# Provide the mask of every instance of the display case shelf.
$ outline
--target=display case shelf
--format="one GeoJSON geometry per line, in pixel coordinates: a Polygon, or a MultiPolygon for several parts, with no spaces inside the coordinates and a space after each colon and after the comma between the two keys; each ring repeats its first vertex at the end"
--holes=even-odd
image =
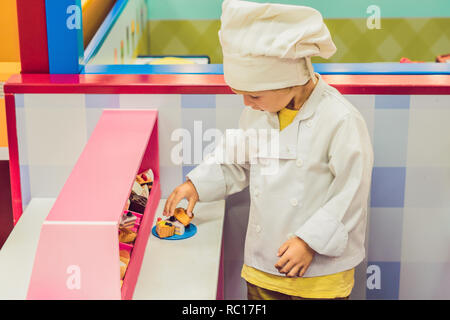
{"type": "Polygon", "coordinates": [[[28,299],[131,299],[134,291],[157,207],[161,197],[161,191],[159,175],[159,158],[157,110],[104,110],[97,125],[42,226],[27,296],[28,299]],[[154,175],[153,185],[140,223],[136,240],[132,246],[131,257],[121,288],[120,279],[119,241],[118,236],[119,221],[137,174],[151,168],[154,175]]]}

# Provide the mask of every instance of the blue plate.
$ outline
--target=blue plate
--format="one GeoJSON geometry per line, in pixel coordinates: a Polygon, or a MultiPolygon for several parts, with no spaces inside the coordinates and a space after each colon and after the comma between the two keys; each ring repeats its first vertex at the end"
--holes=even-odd
{"type": "Polygon", "coordinates": [[[160,238],[157,233],[156,231],[156,227],[155,225],[152,229],[152,234],[156,237],[165,240],[180,240],[184,239],[189,238],[196,234],[197,230],[197,227],[192,223],[191,223],[186,227],[185,228],[185,233],[182,235],[175,235],[175,234],[172,236],[164,238],[160,238]]]}

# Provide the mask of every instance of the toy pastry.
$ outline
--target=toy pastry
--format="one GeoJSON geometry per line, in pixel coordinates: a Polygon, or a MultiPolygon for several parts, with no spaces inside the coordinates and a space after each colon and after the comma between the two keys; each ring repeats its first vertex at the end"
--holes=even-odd
{"type": "Polygon", "coordinates": [[[129,210],[132,211],[142,214],[144,213],[147,202],[147,198],[144,197],[137,194],[133,191],[132,191],[129,200],[130,198],[130,205],[129,210]]]}
{"type": "Polygon", "coordinates": [[[129,251],[125,250],[120,250],[119,254],[120,258],[120,262],[121,261],[127,264],[127,266],[130,260],[130,255],[129,251]]]}
{"type": "Polygon", "coordinates": [[[127,268],[127,264],[122,261],[120,261],[120,279],[122,280],[124,278],[127,268]]]}
{"type": "Polygon", "coordinates": [[[137,195],[145,197],[147,199],[149,195],[149,191],[147,187],[146,186],[142,186],[135,180],[132,187],[132,191],[136,193],[137,195]]]}
{"type": "Polygon", "coordinates": [[[128,211],[129,209],[130,204],[130,200],[128,198],[123,211],[128,211]]]}
{"type": "Polygon", "coordinates": [[[119,242],[126,243],[131,243],[135,241],[137,234],[134,232],[133,232],[126,228],[119,228],[120,232],[119,233],[119,242]]]}
{"type": "Polygon", "coordinates": [[[194,216],[193,212],[192,215],[192,217],[189,217],[185,209],[180,207],[179,207],[175,209],[174,216],[178,221],[182,223],[185,227],[189,225],[194,216]]]}
{"type": "Polygon", "coordinates": [[[137,217],[130,212],[128,211],[126,211],[122,216],[120,222],[120,227],[127,228],[133,228],[137,219],[137,217]]]}
{"type": "Polygon", "coordinates": [[[164,238],[172,236],[175,232],[175,226],[171,223],[167,221],[161,221],[157,223],[156,227],[156,231],[160,238],[164,238]]]}
{"type": "Polygon", "coordinates": [[[150,169],[145,172],[140,174],[137,176],[137,180],[140,184],[142,186],[148,189],[149,193],[151,191],[153,183],[154,178],[153,171],[150,169]]]}
{"type": "Polygon", "coordinates": [[[175,217],[173,216],[172,216],[166,220],[168,220],[170,222],[174,225],[175,229],[175,234],[178,235],[183,235],[185,232],[185,227],[181,222],[177,221],[175,217]]]}

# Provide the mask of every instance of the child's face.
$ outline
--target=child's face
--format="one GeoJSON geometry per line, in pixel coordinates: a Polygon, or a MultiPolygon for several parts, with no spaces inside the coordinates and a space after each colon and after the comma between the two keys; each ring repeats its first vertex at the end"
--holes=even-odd
{"type": "Polygon", "coordinates": [[[245,105],[257,110],[272,112],[278,112],[289,104],[294,97],[294,91],[289,88],[284,89],[249,92],[232,89],[234,93],[243,95],[244,103],[245,105]]]}

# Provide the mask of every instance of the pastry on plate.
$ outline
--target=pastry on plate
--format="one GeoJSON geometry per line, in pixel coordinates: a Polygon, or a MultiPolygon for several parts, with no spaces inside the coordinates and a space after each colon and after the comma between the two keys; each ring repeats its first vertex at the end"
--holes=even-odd
{"type": "Polygon", "coordinates": [[[178,221],[182,223],[185,227],[189,225],[194,216],[193,212],[192,215],[192,217],[189,217],[185,209],[180,207],[179,207],[175,209],[174,216],[178,221]]]}
{"type": "Polygon", "coordinates": [[[175,229],[175,235],[180,235],[180,236],[184,234],[185,232],[185,226],[180,222],[173,216],[170,217],[166,220],[170,222],[174,225],[175,229]]]}
{"type": "Polygon", "coordinates": [[[156,231],[159,237],[162,238],[166,238],[174,235],[175,233],[175,226],[171,223],[167,221],[164,220],[157,223],[156,227],[156,231]]]}

